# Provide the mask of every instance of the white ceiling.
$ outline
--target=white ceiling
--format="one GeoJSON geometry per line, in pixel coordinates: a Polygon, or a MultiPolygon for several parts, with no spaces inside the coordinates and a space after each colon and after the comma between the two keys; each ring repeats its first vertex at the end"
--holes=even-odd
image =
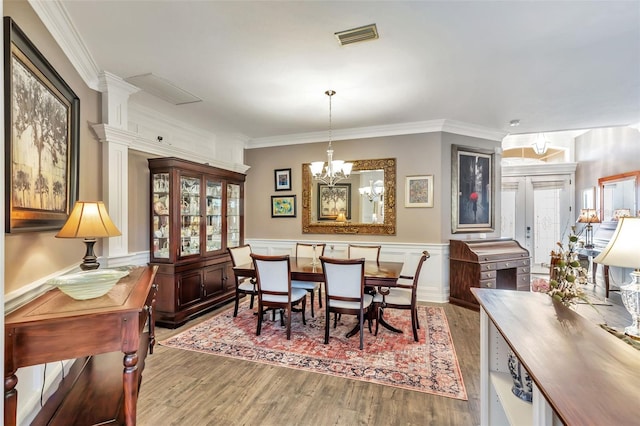
{"type": "Polygon", "coordinates": [[[162,1],[72,1],[61,2],[98,68],[124,78],[152,72],[200,98],[204,102],[175,106],[143,92],[134,93],[131,100],[210,131],[238,133],[250,140],[328,130],[328,99],[324,92],[333,88],[333,128],[344,129],[446,120],[503,132],[525,133],[626,125],[640,122],[640,1],[207,1],[176,0],[162,1]],[[376,22],[380,39],[341,47],[333,33],[376,22]],[[509,128],[511,119],[520,119],[520,127],[509,128]]]}

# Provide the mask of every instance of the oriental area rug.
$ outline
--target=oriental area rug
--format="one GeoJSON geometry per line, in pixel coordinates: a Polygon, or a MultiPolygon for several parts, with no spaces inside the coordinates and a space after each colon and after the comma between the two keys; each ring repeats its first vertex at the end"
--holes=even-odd
{"type": "Polygon", "coordinates": [[[364,350],[359,351],[359,334],[349,338],[344,337],[353,327],[357,320],[355,316],[342,315],[336,328],[331,324],[329,344],[324,345],[324,309],[317,308],[313,319],[307,310],[307,324],[303,326],[300,313],[293,312],[291,340],[286,340],[286,328],[281,325],[280,320],[272,321],[271,312],[265,315],[260,336],[256,336],[256,317],[245,302],[240,307],[238,316],[234,318],[232,307],[197,325],[159,343],[166,347],[194,351],[346,378],[402,388],[456,399],[467,400],[467,395],[444,310],[440,307],[419,306],[419,343],[413,340],[409,310],[386,309],[384,315],[388,323],[404,331],[401,335],[380,327],[378,335],[370,334],[365,322],[364,350]]]}

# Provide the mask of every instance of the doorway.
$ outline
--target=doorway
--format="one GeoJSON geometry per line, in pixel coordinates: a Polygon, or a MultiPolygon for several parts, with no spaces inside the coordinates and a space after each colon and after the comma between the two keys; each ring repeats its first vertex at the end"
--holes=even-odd
{"type": "Polygon", "coordinates": [[[556,165],[530,167],[524,166],[503,168],[501,196],[501,236],[514,239],[530,252],[531,260],[531,274],[549,274],[550,252],[557,248],[556,243],[565,240],[574,224],[574,186],[575,164],[556,165]]]}

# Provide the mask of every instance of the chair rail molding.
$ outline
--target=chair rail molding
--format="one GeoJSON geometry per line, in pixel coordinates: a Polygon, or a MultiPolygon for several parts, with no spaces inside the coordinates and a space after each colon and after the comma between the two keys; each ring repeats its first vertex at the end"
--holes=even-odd
{"type": "Polygon", "coordinates": [[[360,241],[300,240],[268,239],[259,239],[245,238],[245,243],[250,244],[254,253],[272,255],[279,255],[288,254],[295,257],[296,242],[311,243],[319,242],[326,243],[325,256],[339,258],[347,258],[348,243],[356,244],[381,245],[380,261],[387,261],[404,262],[402,274],[413,276],[423,251],[427,250],[432,256],[424,263],[417,290],[417,299],[422,302],[445,303],[449,302],[449,243],[387,243],[376,241],[360,241]]]}

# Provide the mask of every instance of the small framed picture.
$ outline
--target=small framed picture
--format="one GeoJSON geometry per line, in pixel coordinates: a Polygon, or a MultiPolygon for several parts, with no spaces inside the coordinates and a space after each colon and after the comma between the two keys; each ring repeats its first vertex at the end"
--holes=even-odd
{"type": "Polygon", "coordinates": [[[284,217],[296,217],[296,195],[291,195],[289,196],[271,196],[271,218],[284,217]]]}
{"type": "Polygon", "coordinates": [[[420,176],[406,176],[405,195],[405,207],[433,207],[433,175],[424,175],[420,176]]]}
{"type": "Polygon", "coordinates": [[[274,170],[275,180],[275,191],[286,191],[292,189],[291,184],[291,169],[289,168],[287,169],[278,169],[274,170]]]}

